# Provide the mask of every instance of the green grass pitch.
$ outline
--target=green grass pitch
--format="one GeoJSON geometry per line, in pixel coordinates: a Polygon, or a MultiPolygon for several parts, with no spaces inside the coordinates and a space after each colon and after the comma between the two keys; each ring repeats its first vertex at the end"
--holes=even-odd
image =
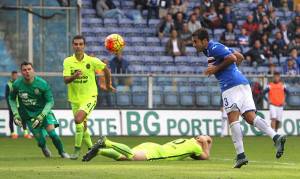
{"type": "MultiPolygon", "coordinates": [[[[240,169],[233,169],[233,160],[235,156],[234,149],[230,137],[220,138],[215,136],[210,161],[196,161],[189,159],[182,161],[171,161],[117,162],[107,158],[100,156],[85,164],[80,160],[74,161],[67,159],[60,159],[51,141],[47,138],[47,143],[52,152],[53,156],[51,159],[45,159],[34,141],[21,138],[15,140],[5,137],[0,137],[0,178],[4,179],[15,178],[25,179],[30,178],[42,179],[43,178],[67,179],[96,178],[156,178],[221,178],[247,178],[251,179],[264,178],[280,179],[289,178],[300,178],[300,156],[299,152],[300,144],[300,137],[289,137],[287,141],[286,150],[284,156],[280,160],[275,159],[275,149],[271,140],[266,137],[245,137],[244,140],[246,153],[250,161],[248,165],[240,169]]],[[[147,141],[157,142],[162,144],[179,137],[113,137],[110,139],[125,143],[131,146],[147,141]]],[[[67,152],[71,152],[74,139],[73,137],[64,137],[63,140],[65,144],[67,152]]],[[[96,137],[92,139],[96,142],[96,137]]]]}

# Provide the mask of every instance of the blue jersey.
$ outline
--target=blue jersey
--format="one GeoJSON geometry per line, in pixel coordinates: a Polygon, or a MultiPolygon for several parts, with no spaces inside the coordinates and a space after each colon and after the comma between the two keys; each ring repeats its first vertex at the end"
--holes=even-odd
{"type": "MultiPolygon", "coordinates": [[[[249,84],[248,80],[246,78],[238,69],[235,63],[229,65],[229,66],[215,74],[215,76],[218,80],[221,87],[222,92],[235,86],[242,84],[249,84]]],[[[211,40],[208,44],[208,48],[204,50],[204,54],[208,57],[208,63],[210,64],[217,65],[221,63],[224,59],[227,56],[233,53],[233,50],[218,42],[215,42],[211,40]]]]}

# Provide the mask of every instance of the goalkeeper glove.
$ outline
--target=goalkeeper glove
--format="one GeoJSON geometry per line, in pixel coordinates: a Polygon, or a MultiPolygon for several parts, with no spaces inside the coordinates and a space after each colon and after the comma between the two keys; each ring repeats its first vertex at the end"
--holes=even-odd
{"type": "Polygon", "coordinates": [[[23,127],[21,118],[19,114],[15,114],[17,115],[14,115],[14,121],[15,125],[20,126],[18,127],[23,127]]]}
{"type": "Polygon", "coordinates": [[[39,115],[35,118],[34,118],[30,120],[34,123],[32,123],[32,128],[34,128],[34,129],[39,127],[42,123],[43,119],[44,119],[45,115],[41,114],[39,115]]]}

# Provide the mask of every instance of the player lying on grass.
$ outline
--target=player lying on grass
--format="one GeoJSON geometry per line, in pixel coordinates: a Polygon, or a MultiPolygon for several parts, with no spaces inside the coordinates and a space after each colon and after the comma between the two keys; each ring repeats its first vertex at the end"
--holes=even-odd
{"type": "Polygon", "coordinates": [[[162,145],[150,142],[143,143],[131,148],[124,144],[111,141],[105,137],[100,137],[100,139],[93,145],[92,149],[87,152],[83,157],[82,161],[89,161],[93,158],[98,154],[120,161],[127,160],[135,161],[158,160],[182,160],[188,157],[190,157],[196,160],[208,160],[210,155],[210,151],[212,146],[212,138],[208,136],[198,136],[188,139],[178,139],[167,143],[162,145]]]}
{"type": "Polygon", "coordinates": [[[35,73],[32,64],[24,61],[21,65],[21,72],[23,77],[19,78],[13,83],[9,98],[9,102],[13,113],[14,119],[15,124],[22,127],[22,120],[24,120],[35,138],[45,157],[51,157],[51,151],[46,147],[45,129],[59,153],[62,158],[69,158],[69,155],[64,151],[63,144],[60,138],[55,131],[55,127],[59,126],[58,122],[55,117],[51,109],[54,104],[53,96],[50,88],[47,82],[43,79],[35,75],[35,73]],[[18,98],[19,107],[17,107],[17,100],[18,98]]]}

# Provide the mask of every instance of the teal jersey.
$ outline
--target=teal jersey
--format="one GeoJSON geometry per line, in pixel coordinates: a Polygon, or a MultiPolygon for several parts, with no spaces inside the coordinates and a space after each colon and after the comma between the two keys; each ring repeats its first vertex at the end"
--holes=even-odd
{"type": "Polygon", "coordinates": [[[43,114],[45,117],[50,111],[54,104],[53,96],[50,88],[47,82],[43,79],[41,77],[35,76],[33,82],[29,84],[30,83],[26,83],[23,77],[19,78],[13,83],[12,88],[13,89],[10,93],[9,97],[9,101],[12,111],[14,115],[19,114],[23,120],[29,120],[29,119],[37,117],[39,114],[43,114]],[[17,105],[17,99],[19,103],[19,107],[18,109],[16,103],[17,105]]]}

